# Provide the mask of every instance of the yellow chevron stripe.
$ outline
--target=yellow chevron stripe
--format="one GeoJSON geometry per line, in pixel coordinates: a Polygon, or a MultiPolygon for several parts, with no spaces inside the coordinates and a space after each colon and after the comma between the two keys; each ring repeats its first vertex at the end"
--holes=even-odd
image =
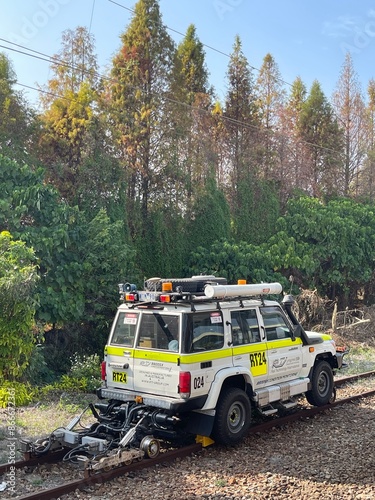
{"type": "MultiPolygon", "coordinates": [[[[160,351],[141,349],[137,349],[114,346],[105,346],[105,354],[124,357],[124,351],[129,352],[130,358],[146,359],[163,362],[169,362],[177,364],[179,360],[181,364],[187,364],[196,363],[232,357],[232,348],[211,351],[207,351],[200,353],[184,354],[172,353],[165,351],[160,351]]],[[[287,339],[282,339],[269,342],[243,345],[233,347],[233,355],[236,355],[257,352],[285,347],[291,347],[302,344],[302,340],[298,338],[294,341],[287,339]]],[[[324,335],[325,340],[330,340],[330,335],[324,335]]]]}
{"type": "Polygon", "coordinates": [[[281,348],[284,347],[291,347],[302,344],[302,342],[301,338],[297,337],[293,342],[290,338],[286,339],[282,339],[278,340],[270,341],[267,342],[267,348],[268,350],[281,348]]]}
{"type": "Polygon", "coordinates": [[[124,356],[124,351],[130,353],[129,356],[133,358],[134,353],[134,349],[123,346],[122,347],[112,346],[107,345],[106,347],[105,345],[104,353],[108,355],[123,356],[124,356]]]}
{"type": "Polygon", "coordinates": [[[197,354],[187,354],[181,355],[180,364],[188,364],[202,362],[216,360],[214,359],[231,358],[232,356],[232,349],[223,349],[216,351],[207,351],[197,354]]]}

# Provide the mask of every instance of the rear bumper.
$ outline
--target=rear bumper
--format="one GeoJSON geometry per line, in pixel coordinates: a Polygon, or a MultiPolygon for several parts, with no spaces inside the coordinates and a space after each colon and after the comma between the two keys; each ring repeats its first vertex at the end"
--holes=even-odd
{"type": "Polygon", "coordinates": [[[155,396],[143,393],[135,393],[102,387],[97,390],[97,395],[99,399],[107,399],[123,401],[125,402],[130,401],[136,401],[136,398],[142,398],[143,404],[152,407],[166,410],[172,414],[186,412],[202,408],[207,398],[207,396],[189,399],[176,399],[164,397],[155,397],[155,396]]]}

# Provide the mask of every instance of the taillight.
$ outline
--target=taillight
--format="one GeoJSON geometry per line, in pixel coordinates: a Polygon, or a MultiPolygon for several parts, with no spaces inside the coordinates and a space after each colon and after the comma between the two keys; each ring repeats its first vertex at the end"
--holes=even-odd
{"type": "Polygon", "coordinates": [[[105,381],[106,379],[106,363],[104,360],[101,364],[101,380],[105,381]]]}
{"type": "Polygon", "coordinates": [[[171,300],[170,295],[161,295],[159,296],[159,300],[160,302],[169,303],[171,300]]]}
{"type": "Polygon", "coordinates": [[[191,387],[191,373],[189,372],[180,372],[179,377],[179,392],[182,398],[187,399],[190,397],[191,387]]]}
{"type": "Polygon", "coordinates": [[[125,296],[125,301],[130,302],[134,302],[138,300],[138,295],[135,293],[126,293],[125,296]]]}

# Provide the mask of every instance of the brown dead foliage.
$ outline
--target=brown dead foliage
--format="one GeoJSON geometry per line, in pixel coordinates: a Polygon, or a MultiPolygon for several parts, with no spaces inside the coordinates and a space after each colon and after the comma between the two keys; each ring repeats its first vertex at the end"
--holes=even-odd
{"type": "Polygon", "coordinates": [[[296,302],[294,306],[294,311],[297,317],[306,330],[311,330],[330,333],[333,337],[338,345],[349,345],[363,344],[371,347],[375,347],[375,305],[349,310],[338,311],[334,301],[319,296],[316,290],[302,290],[300,294],[296,297],[296,302]]]}

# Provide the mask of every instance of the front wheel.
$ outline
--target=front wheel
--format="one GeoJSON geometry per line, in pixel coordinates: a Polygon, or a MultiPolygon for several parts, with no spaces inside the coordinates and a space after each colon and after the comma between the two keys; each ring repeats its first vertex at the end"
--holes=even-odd
{"type": "Polygon", "coordinates": [[[247,395],[243,390],[236,388],[228,388],[220,397],[217,404],[214,426],[212,436],[215,441],[224,445],[234,445],[242,441],[248,432],[251,421],[251,406],[250,401],[247,395]]]}
{"type": "Polygon", "coordinates": [[[322,361],[324,360],[318,362],[314,368],[312,376],[311,385],[311,390],[306,392],[306,398],[309,403],[314,406],[323,406],[333,401],[334,389],[333,373],[331,365],[326,361],[322,361]]]}

